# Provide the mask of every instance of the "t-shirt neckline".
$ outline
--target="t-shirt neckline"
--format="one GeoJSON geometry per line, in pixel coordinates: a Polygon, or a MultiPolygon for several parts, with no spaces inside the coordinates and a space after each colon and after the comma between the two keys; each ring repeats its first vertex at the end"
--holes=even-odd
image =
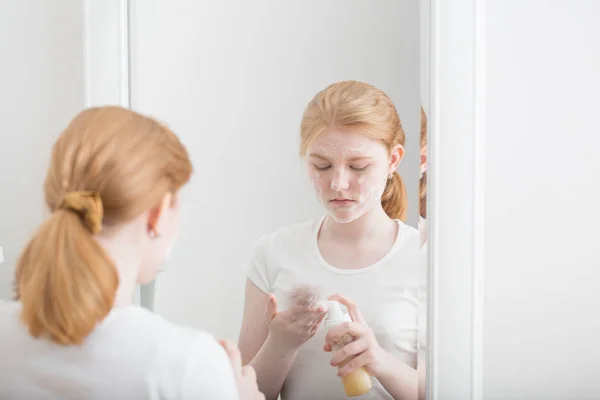
{"type": "Polygon", "coordinates": [[[363,274],[378,268],[392,257],[394,256],[400,246],[401,240],[401,221],[396,219],[394,221],[398,224],[397,236],[392,246],[384,256],[373,264],[361,268],[351,269],[345,269],[333,266],[324,259],[320,251],[318,244],[318,235],[324,222],[328,215],[325,215],[317,220],[312,233],[311,240],[314,252],[321,266],[330,271],[338,274],[347,275],[363,274]]]}

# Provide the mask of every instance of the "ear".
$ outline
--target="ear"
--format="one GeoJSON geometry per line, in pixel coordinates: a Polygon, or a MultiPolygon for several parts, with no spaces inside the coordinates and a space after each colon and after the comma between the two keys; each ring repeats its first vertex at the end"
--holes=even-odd
{"type": "Polygon", "coordinates": [[[159,233],[160,225],[162,218],[169,207],[171,207],[172,201],[172,195],[169,191],[162,197],[160,204],[149,211],[148,217],[148,221],[147,225],[148,227],[148,231],[154,231],[155,233],[159,233]]]}
{"type": "Polygon", "coordinates": [[[398,166],[402,160],[404,155],[404,147],[399,144],[392,148],[390,159],[390,172],[396,171],[396,170],[398,166]]]}

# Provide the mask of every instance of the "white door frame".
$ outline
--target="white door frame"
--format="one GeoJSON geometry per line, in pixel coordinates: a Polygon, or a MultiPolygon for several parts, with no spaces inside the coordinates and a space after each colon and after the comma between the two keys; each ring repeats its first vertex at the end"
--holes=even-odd
{"type": "Polygon", "coordinates": [[[482,353],[483,237],[484,105],[485,17],[484,0],[431,0],[430,109],[428,196],[430,278],[429,327],[428,398],[437,400],[482,399],[482,353]]]}

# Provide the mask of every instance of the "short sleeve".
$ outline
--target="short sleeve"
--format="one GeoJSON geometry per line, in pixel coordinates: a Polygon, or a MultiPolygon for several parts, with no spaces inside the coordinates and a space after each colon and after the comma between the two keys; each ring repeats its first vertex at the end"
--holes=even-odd
{"type": "Polygon", "coordinates": [[[272,286],[268,262],[268,255],[270,250],[271,236],[262,236],[255,244],[253,247],[245,269],[247,276],[259,289],[268,294],[272,292],[272,286]]]}
{"type": "Polygon", "coordinates": [[[200,332],[195,339],[188,356],[188,361],[182,388],[180,400],[202,399],[211,400],[215,399],[232,400],[238,400],[240,397],[238,393],[237,385],[230,359],[226,352],[218,342],[209,334],[200,332]]]}

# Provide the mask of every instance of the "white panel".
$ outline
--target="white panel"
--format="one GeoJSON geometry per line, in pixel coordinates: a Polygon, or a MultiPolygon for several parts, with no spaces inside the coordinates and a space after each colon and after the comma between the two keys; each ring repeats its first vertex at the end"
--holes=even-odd
{"type": "Polygon", "coordinates": [[[488,1],[486,16],[486,108],[485,265],[483,394],[485,399],[600,400],[598,361],[600,354],[600,299],[598,292],[600,276],[599,237],[600,215],[598,182],[600,175],[600,133],[598,119],[600,100],[600,2],[592,0],[562,1],[530,0],[526,1],[488,1]]]}
{"type": "Polygon", "coordinates": [[[429,339],[430,347],[428,367],[428,398],[438,400],[481,399],[481,341],[482,315],[480,310],[482,290],[482,220],[483,200],[481,196],[483,160],[481,156],[483,113],[483,76],[482,53],[483,27],[481,2],[470,0],[433,0],[431,4],[431,69],[431,86],[429,182],[428,200],[429,204],[430,282],[429,339]]]}
{"type": "Polygon", "coordinates": [[[124,107],[129,107],[129,73],[128,0],[84,0],[84,30],[85,103],[86,107],[101,105],[120,105],[124,107]]]}

